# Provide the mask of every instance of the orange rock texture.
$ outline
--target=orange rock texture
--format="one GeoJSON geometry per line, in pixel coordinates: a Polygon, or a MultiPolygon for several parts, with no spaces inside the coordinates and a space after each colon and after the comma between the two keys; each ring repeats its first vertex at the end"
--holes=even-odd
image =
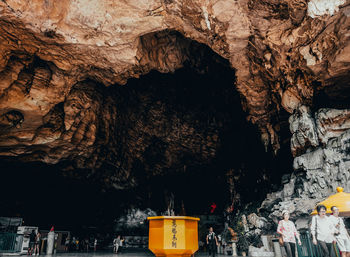
{"type": "MultiPolygon", "coordinates": [[[[200,47],[193,47],[193,41],[206,45],[227,61],[229,66],[235,71],[234,85],[240,94],[242,106],[248,114],[248,120],[258,127],[265,146],[271,145],[276,152],[279,148],[280,112],[284,109],[291,114],[301,106],[313,106],[315,92],[324,90],[329,97],[338,97],[349,84],[350,58],[350,1],[336,1],[332,4],[322,0],[234,0],[126,0],[122,1],[106,0],[1,0],[0,8],[0,156],[15,156],[52,163],[67,159],[73,148],[80,167],[89,166],[88,162],[94,163],[99,156],[91,154],[99,150],[95,146],[111,139],[107,135],[118,128],[109,126],[118,111],[108,96],[100,92],[100,87],[124,85],[130,78],[136,78],[153,70],[164,73],[173,72],[191,61],[193,67],[199,63],[195,59],[200,47]],[[105,136],[101,136],[101,127],[105,136]]],[[[212,137],[211,142],[215,145],[216,139],[212,137]]]]}

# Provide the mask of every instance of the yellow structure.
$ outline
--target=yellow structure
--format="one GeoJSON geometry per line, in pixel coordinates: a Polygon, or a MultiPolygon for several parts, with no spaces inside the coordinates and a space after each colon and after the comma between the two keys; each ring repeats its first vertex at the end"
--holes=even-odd
{"type": "MultiPolygon", "coordinates": [[[[327,208],[327,213],[332,213],[331,211],[331,207],[336,205],[339,209],[339,215],[342,216],[350,216],[350,193],[347,193],[343,192],[343,188],[341,187],[337,187],[337,193],[328,197],[327,199],[317,204],[319,205],[321,204],[326,206],[327,208]]],[[[317,213],[316,208],[311,214],[312,215],[318,214],[317,213]]]]}
{"type": "Polygon", "coordinates": [[[190,217],[182,216],[157,216],[155,217],[149,217],[149,249],[158,257],[189,257],[193,254],[198,250],[198,224],[199,218],[190,217]]]}

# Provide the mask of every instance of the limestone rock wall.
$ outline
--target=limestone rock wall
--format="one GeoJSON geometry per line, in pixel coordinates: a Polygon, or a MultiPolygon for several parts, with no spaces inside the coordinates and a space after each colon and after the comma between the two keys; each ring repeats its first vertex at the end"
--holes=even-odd
{"type": "Polygon", "coordinates": [[[63,72],[52,63],[45,62],[36,57],[27,59],[28,68],[22,70],[17,78],[12,72],[18,67],[23,68],[24,62],[14,58],[5,74],[9,80],[3,83],[12,83],[10,88],[4,89],[0,104],[5,111],[0,116],[0,156],[15,157],[19,161],[40,161],[51,164],[61,163],[66,175],[81,178],[89,178],[100,182],[107,187],[111,186],[118,189],[130,188],[137,185],[147,177],[179,171],[184,172],[188,165],[197,166],[209,164],[216,158],[218,150],[222,144],[222,134],[227,134],[226,130],[234,128],[235,121],[230,118],[236,110],[236,120],[244,119],[237,92],[231,90],[234,79],[234,72],[229,66],[227,61],[213,53],[209,48],[188,40],[176,32],[146,35],[143,43],[150,54],[145,56],[145,69],[150,70],[149,61],[161,63],[163,58],[168,59],[162,64],[166,69],[177,70],[176,57],[172,60],[172,55],[179,55],[186,60],[187,68],[177,72],[178,76],[156,72],[144,77],[140,80],[132,80],[125,86],[114,86],[108,87],[91,79],[87,79],[65,88],[70,82],[64,79],[63,72]],[[222,85],[213,86],[217,77],[221,77],[222,85]],[[213,69],[210,76],[203,71],[213,69]],[[163,46],[170,47],[170,43],[172,48],[165,52],[163,46]],[[201,58],[206,58],[206,64],[202,65],[201,58]],[[228,106],[238,108],[229,109],[228,106]],[[212,64],[219,63],[218,67],[212,64]]]}
{"type": "Polygon", "coordinates": [[[232,68],[236,70],[237,88],[241,95],[242,104],[249,115],[248,120],[257,125],[266,148],[271,144],[275,152],[280,148],[280,112],[282,108],[291,113],[301,105],[311,105],[314,92],[324,88],[332,89],[327,91],[333,97],[340,97],[332,88],[338,93],[348,85],[349,59],[349,1],[337,1],[329,6],[325,1],[266,0],[262,1],[244,0],[195,1],[181,0],[124,1],[98,0],[87,1],[7,0],[0,3],[0,115],[10,112],[20,112],[23,118],[5,118],[9,123],[23,124],[27,132],[33,134],[32,128],[42,123],[40,119],[49,113],[52,108],[66,97],[75,84],[86,79],[91,79],[105,85],[124,84],[130,78],[137,77],[154,69],[164,72],[171,72],[181,67],[189,60],[187,40],[180,39],[172,34],[175,30],[187,38],[204,44],[229,61],[232,68]],[[39,60],[47,64],[38,67],[35,60],[39,60]]]}
{"type": "MultiPolygon", "coordinates": [[[[350,43],[348,30],[350,22],[350,0],[332,1],[256,0],[137,0],[118,1],[108,0],[75,1],[71,0],[7,0],[0,3],[0,155],[18,157],[24,161],[39,161],[54,163],[75,160],[76,167],[89,169],[106,165],[118,175],[114,176],[107,173],[103,178],[118,187],[122,176],[131,185],[135,178],[130,173],[136,159],[146,164],[141,153],[149,152],[151,158],[159,157],[152,152],[161,151],[166,157],[160,166],[155,167],[155,172],[172,167],[181,156],[179,151],[197,153],[196,161],[213,158],[218,145],[217,130],[222,129],[222,125],[208,126],[208,135],[201,129],[195,129],[189,118],[170,114],[164,103],[156,101],[148,105],[150,123],[142,122],[127,109],[118,109],[118,96],[108,93],[107,87],[118,87],[153,70],[168,73],[188,65],[201,74],[208,72],[208,62],[224,63],[228,73],[232,78],[232,86],[238,90],[242,107],[247,114],[247,119],[259,129],[264,148],[276,153],[280,147],[282,126],[285,112],[290,113],[291,143],[292,153],[297,156],[295,169],[304,168],[307,174],[312,171],[324,172],[323,167],[336,167],[346,156],[345,151],[330,145],[330,141],[346,132],[349,127],[349,111],[319,110],[316,115],[311,111],[315,104],[315,95],[322,92],[333,102],[343,101],[347,104],[349,97],[350,43]],[[209,58],[205,46],[217,53],[217,58],[209,58]],[[150,140],[154,135],[162,142],[151,146],[150,140]],[[157,126],[166,127],[166,120],[178,127],[167,127],[164,131],[157,126]],[[121,149],[127,145],[131,150],[121,149]],[[179,132],[186,136],[180,139],[179,132]],[[122,141],[129,136],[129,142],[122,141]]],[[[311,187],[313,191],[305,194],[317,197],[311,193],[323,187],[330,191],[330,181],[324,182],[320,179],[319,186],[311,187]]],[[[147,94],[138,98],[151,99],[147,94]]]]}
{"type": "Polygon", "coordinates": [[[304,151],[294,158],[294,173],[283,181],[283,190],[269,194],[261,206],[260,211],[266,211],[270,213],[269,217],[273,219],[276,223],[281,217],[281,212],[285,209],[289,210],[293,218],[296,219],[299,228],[306,227],[309,220],[309,213],[313,210],[317,203],[323,200],[330,195],[336,193],[336,188],[339,186],[343,187],[345,191],[350,192],[350,134],[348,110],[341,110],[324,108],[313,113],[307,108],[302,106],[290,119],[291,127],[294,132],[291,143],[292,150],[296,146],[304,151]],[[297,115],[297,113],[302,113],[302,115],[297,115]]]}

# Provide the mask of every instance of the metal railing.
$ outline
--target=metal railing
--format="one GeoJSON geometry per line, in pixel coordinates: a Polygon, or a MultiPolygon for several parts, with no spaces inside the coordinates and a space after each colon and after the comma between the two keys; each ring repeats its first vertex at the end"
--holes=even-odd
{"type": "MultiPolygon", "coordinates": [[[[309,231],[305,230],[300,232],[300,237],[302,245],[301,246],[297,245],[297,247],[298,257],[329,257],[327,256],[323,256],[323,253],[321,249],[320,245],[314,245],[312,242],[312,237],[309,231]]],[[[339,257],[341,256],[338,248],[336,244],[332,244],[332,251],[331,256],[335,257],[339,257]]]]}
{"type": "Polygon", "coordinates": [[[0,253],[9,253],[20,252],[23,240],[23,235],[19,235],[15,233],[11,233],[3,232],[4,233],[0,233],[0,253]]]}

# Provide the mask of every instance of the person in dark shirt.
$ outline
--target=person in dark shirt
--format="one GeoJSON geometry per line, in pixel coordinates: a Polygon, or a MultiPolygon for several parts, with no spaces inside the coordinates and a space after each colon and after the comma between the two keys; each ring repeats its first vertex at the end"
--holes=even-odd
{"type": "Polygon", "coordinates": [[[216,246],[218,246],[218,241],[216,235],[213,231],[213,229],[211,226],[209,229],[209,232],[206,238],[206,241],[208,246],[209,252],[209,256],[215,257],[216,250],[216,246]]]}
{"type": "Polygon", "coordinates": [[[36,236],[35,232],[36,231],[32,230],[30,235],[29,237],[30,241],[29,239],[28,255],[32,255],[34,248],[34,247],[36,236]]]}

